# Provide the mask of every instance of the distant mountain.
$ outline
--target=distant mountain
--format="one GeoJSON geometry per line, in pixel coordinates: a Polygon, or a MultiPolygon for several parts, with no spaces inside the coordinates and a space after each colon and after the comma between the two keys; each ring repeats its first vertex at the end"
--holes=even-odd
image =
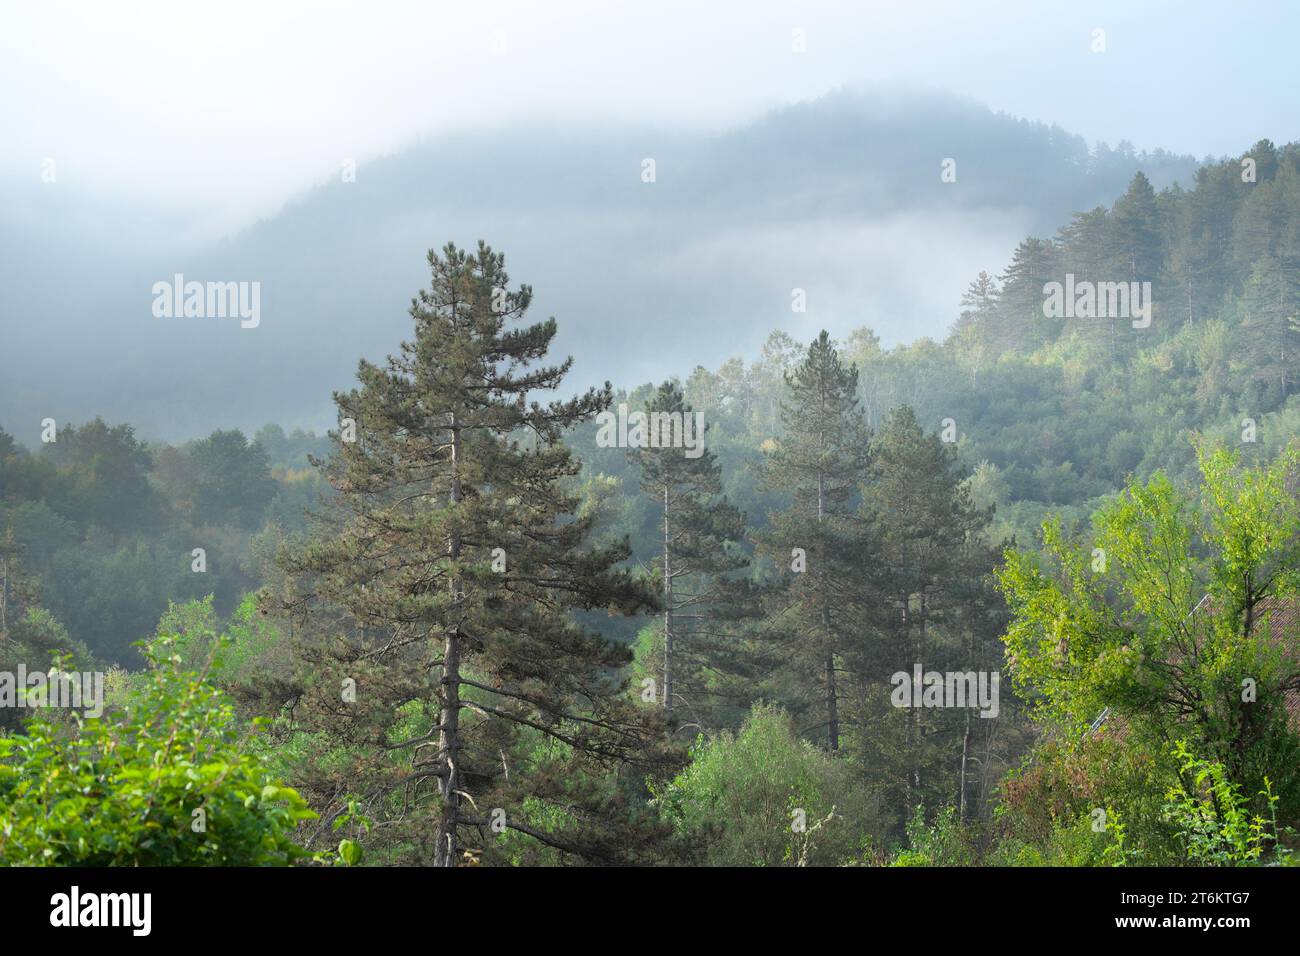
{"type": "Polygon", "coordinates": [[[166,214],[77,201],[58,188],[12,191],[0,207],[0,424],[31,444],[43,418],[129,420],[147,434],[179,440],[222,426],[317,425],[330,421],[329,391],[349,384],[358,357],[382,358],[409,332],[406,306],[425,280],[424,252],[451,240],[466,246],[482,238],[506,254],[513,281],[535,286],[534,316],[559,320],[558,348],[577,357],[572,387],[609,380],[629,386],[756,349],[770,331],[780,327],[803,339],[822,326],[837,334],[868,323],[889,343],[942,334],[954,320],[961,291],[979,269],[998,270],[1025,233],[1051,234],[1075,211],[1110,202],[1141,169],[1157,188],[1190,181],[1198,163],[1190,157],[1089,146],[1058,127],[1019,120],[951,96],[880,97],[841,92],[777,111],[725,132],[536,124],[431,136],[397,155],[362,165],[353,181],[320,186],[267,219],[220,243],[194,244],[196,225],[166,214]],[[189,280],[260,282],[261,319],[256,329],[240,329],[238,319],[154,318],[151,286],[180,272],[189,280]],[[943,160],[955,160],[956,182],[940,181],[943,160]],[[795,288],[806,290],[807,312],[791,310],[795,288]],[[646,158],[654,160],[655,182],[642,181],[646,158]]]}

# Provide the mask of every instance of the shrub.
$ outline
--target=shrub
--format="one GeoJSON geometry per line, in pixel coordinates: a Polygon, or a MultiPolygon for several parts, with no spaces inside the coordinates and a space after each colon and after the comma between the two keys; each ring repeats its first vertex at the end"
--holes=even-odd
{"type": "Polygon", "coordinates": [[[158,638],[144,649],[150,666],[128,701],[96,718],[61,719],[55,712],[39,712],[22,733],[0,739],[0,860],[10,865],[137,866],[212,865],[286,865],[306,854],[290,839],[297,822],[315,817],[295,790],[281,786],[239,745],[231,701],[205,681],[206,673],[186,670],[171,637],[158,638]]]}
{"type": "Polygon", "coordinates": [[[1247,866],[1260,864],[1270,844],[1278,848],[1278,856],[1286,857],[1290,852],[1280,848],[1276,812],[1278,797],[1273,793],[1271,783],[1265,777],[1265,787],[1261,792],[1270,810],[1271,820],[1249,813],[1247,799],[1239,786],[1232,782],[1222,764],[1197,758],[1189,752],[1185,743],[1179,740],[1173,749],[1174,756],[1180,761],[1182,779],[1167,789],[1166,816],[1177,828],[1179,840],[1185,848],[1188,862],[1200,866],[1247,866]]]}
{"type": "Polygon", "coordinates": [[[692,763],[656,796],[656,803],[681,836],[701,847],[707,865],[774,866],[835,865],[862,859],[882,825],[874,798],[863,790],[846,758],[830,756],[796,735],[789,715],[779,708],[756,705],[737,736],[726,731],[710,740],[700,739],[692,750],[692,763]]]}

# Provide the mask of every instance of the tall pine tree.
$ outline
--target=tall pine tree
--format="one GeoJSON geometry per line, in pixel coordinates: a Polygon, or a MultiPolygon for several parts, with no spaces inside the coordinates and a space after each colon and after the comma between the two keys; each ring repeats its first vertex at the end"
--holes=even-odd
{"type": "Polygon", "coordinates": [[[859,662],[856,724],[863,729],[857,741],[867,765],[880,769],[883,789],[909,810],[921,802],[955,802],[967,785],[956,776],[970,756],[968,712],[923,710],[914,704],[901,714],[888,705],[888,681],[895,672],[911,673],[917,663],[927,670],[996,670],[1000,659],[996,622],[986,615],[992,599],[987,582],[996,556],[982,539],[992,511],[974,506],[955,445],[924,431],[908,405],[894,409],[872,441],[870,480],[863,489],[862,519],[870,525],[871,541],[883,570],[874,586],[875,608],[867,625],[879,636],[859,662]]]}
{"type": "Polygon", "coordinates": [[[828,750],[840,748],[839,679],[842,659],[861,638],[860,606],[865,590],[861,583],[867,566],[863,553],[861,527],[855,516],[856,489],[867,477],[870,433],[857,400],[858,369],[843,364],[826,331],[822,331],[798,366],[786,376],[788,399],[781,403],[782,436],[772,444],[760,471],[765,489],[786,493],[790,500],[786,509],[770,515],[771,528],[760,541],[762,549],[791,572],[778,599],[779,610],[768,626],[785,644],[784,663],[799,690],[812,689],[804,703],[818,702],[828,750]]]}
{"type": "Polygon", "coordinates": [[[314,728],[346,743],[355,762],[334,786],[349,788],[392,815],[435,865],[450,866],[478,856],[506,828],[591,859],[624,859],[628,849],[581,808],[584,795],[574,791],[581,772],[637,759],[660,735],[625,693],[620,673],[631,657],[625,649],[576,624],[571,611],[604,607],[624,614],[654,605],[654,596],[616,566],[630,555],[626,544],[589,545],[593,517],[581,515],[573,483],[580,467],[560,439],[563,430],[590,419],[610,403],[609,385],[570,400],[540,403],[531,396],[558,387],[571,363],[543,364],[556,329],[554,320],[524,325],[532,288],[510,290],[502,256],[481,243],[474,254],[450,245],[428,256],[432,284],[411,303],[415,336],[382,366],[361,361],[358,388],[335,395],[342,424],[324,473],[336,492],[313,540],[284,559],[307,599],[294,607],[301,652],[318,669],[305,683],[318,720],[314,728]]]}
{"type": "MultiPolygon", "coordinates": [[[[642,491],[647,495],[658,523],[656,568],[663,607],[661,642],[662,681],[657,694],[670,723],[679,704],[686,703],[693,717],[702,717],[718,670],[729,670],[737,663],[727,658],[725,623],[738,617],[737,603],[744,587],[726,576],[749,564],[738,545],[744,534],[745,516],[722,494],[721,469],[715,454],[705,446],[696,454],[669,438],[669,427],[680,427],[696,413],[675,383],[668,381],[659,387],[645,408],[647,428],[658,433],[643,446],[629,449],[628,457],[640,470],[642,491]]],[[[707,427],[696,435],[703,442],[707,427]]]]}

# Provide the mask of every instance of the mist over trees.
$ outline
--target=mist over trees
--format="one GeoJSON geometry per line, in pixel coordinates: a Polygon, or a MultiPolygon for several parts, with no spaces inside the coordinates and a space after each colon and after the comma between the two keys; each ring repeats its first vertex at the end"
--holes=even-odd
{"type": "Polygon", "coordinates": [[[685,376],[670,351],[625,348],[603,303],[620,302],[620,328],[658,328],[667,339],[689,344],[692,361],[712,366],[737,353],[756,355],[770,329],[808,341],[824,327],[840,338],[865,321],[891,345],[945,331],[953,300],[968,276],[1003,257],[1022,233],[1051,231],[1073,211],[1111,202],[1139,169],[1160,189],[1177,181],[1189,188],[1198,162],[1191,157],[1087,141],[1059,127],[1021,120],[945,94],[886,95],[843,90],[714,130],[538,123],[442,134],[357,168],[354,182],[335,177],[224,240],[199,238],[207,211],[159,210],[68,194],[75,186],[20,188],[0,206],[0,311],[26,319],[7,328],[0,403],[21,421],[94,419],[131,422],[143,436],[177,443],[235,427],[249,434],[272,418],[286,429],[321,430],[331,422],[327,393],[349,383],[357,356],[379,362],[403,335],[407,292],[423,280],[418,255],[436,234],[469,242],[487,235],[539,282],[540,308],[562,317],[555,348],[575,358],[574,387],[685,376]],[[150,312],[149,284],[178,274],[199,281],[245,275],[262,283],[264,321],[254,332],[207,319],[159,319],[150,312]],[[64,309],[45,290],[79,288],[96,302],[95,310],[64,309]],[[790,289],[815,287],[806,315],[790,312],[790,289]],[[958,156],[957,183],[939,181],[939,157],[958,156]],[[657,162],[655,182],[641,182],[641,164],[647,156],[657,162]],[[59,344],[59,363],[45,362],[51,341],[59,344]]]}
{"type": "MultiPolygon", "coordinates": [[[[57,422],[56,440],[27,444],[0,430],[0,627],[6,666],[48,667],[51,656],[111,672],[102,740],[138,740],[142,713],[173,713],[178,698],[203,702],[173,719],[213,727],[212,759],[258,788],[238,826],[195,843],[212,861],[333,864],[1109,865],[1282,863],[1299,809],[1291,701],[1300,690],[1295,621],[1300,354],[1293,346],[1300,232],[1300,146],[1259,142],[1242,156],[1201,166],[1187,188],[1128,170],[1106,205],[1089,205],[972,274],[945,337],[886,347],[872,328],[771,334],[754,362],[732,359],[630,387],[576,385],[559,341],[565,318],[532,320],[533,287],[510,284],[503,255],[484,244],[429,252],[422,284],[386,360],[360,358],[354,387],[336,392],[337,427],[324,436],[268,425],[250,437],[227,426],[181,446],[144,442],[128,424],[57,422]],[[1046,309],[1051,285],[1127,283],[1152,292],[1133,312],[1046,309]],[[703,414],[705,450],[692,455],[681,430],[603,442],[596,416],[622,406],[667,423],[703,414]]],[[[33,766],[75,766],[80,784],[140,802],[130,748],[79,765],[66,750],[75,719],[45,714],[6,723],[0,743],[0,817],[15,824],[0,855],[26,861],[57,845],[60,862],[152,862],[111,851],[135,817],[106,815],[91,841],[69,791],[24,789],[33,766]]],[[[180,786],[163,803],[181,821],[196,808],[180,786]]],[[[212,800],[229,801],[224,775],[207,781],[212,800]]]]}

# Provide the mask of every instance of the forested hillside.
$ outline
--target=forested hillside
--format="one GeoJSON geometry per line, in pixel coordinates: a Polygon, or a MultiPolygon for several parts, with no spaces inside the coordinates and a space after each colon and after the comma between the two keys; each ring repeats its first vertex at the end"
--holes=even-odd
{"type": "Polygon", "coordinates": [[[511,281],[499,250],[446,246],[428,253],[429,278],[387,363],[359,362],[356,385],[334,395],[339,427],[328,434],[224,431],[176,447],[140,442],[129,424],[0,421],[0,639],[6,666],[46,667],[60,653],[82,670],[111,668],[105,717],[7,716],[0,748],[0,858],[54,862],[186,862],[476,865],[599,864],[866,865],[1251,863],[1286,860],[1287,829],[1300,815],[1297,737],[1287,697],[1300,692],[1300,653],[1290,616],[1300,595],[1300,146],[1258,142],[1246,154],[1199,167],[1192,186],[1157,189],[1139,172],[1111,204],[1077,212],[1052,235],[1024,238],[1010,259],[972,277],[946,338],[883,349],[869,314],[844,338],[771,335],[758,358],[680,370],[674,380],[573,392],[552,342],[564,320],[531,316],[532,286],[511,281]],[[219,772],[164,792],[178,821],[252,787],[263,795],[229,824],[218,813],[203,837],[180,825],[140,861],[121,854],[130,814],[87,818],[56,783],[35,794],[19,785],[23,768],[66,764],[131,805],[130,774],[155,758],[119,749],[90,771],[76,758],[75,735],[138,740],[159,713],[181,734],[209,726],[219,772]],[[1051,309],[1052,282],[1067,290],[1133,283],[1134,309],[1116,311],[1080,297],[1051,309]],[[971,676],[960,705],[947,698],[954,674],[971,676]]]}
{"type": "Polygon", "coordinates": [[[5,350],[17,360],[0,379],[0,404],[24,421],[43,417],[128,419],[143,433],[178,441],[216,428],[252,431],[270,419],[290,430],[324,422],[324,391],[348,382],[356,358],[381,359],[407,331],[404,308],[422,276],[422,251],[451,237],[489,237],[536,281],[540,308],[562,319],[555,348],[578,358],[571,387],[686,373],[682,361],[714,362],[738,351],[755,353],[767,332],[789,318],[789,287],[819,284],[811,310],[842,335],[855,308],[890,344],[943,330],[968,268],[1011,244],[1023,232],[1054,228],[1072,210],[1111,200],[1140,169],[1159,187],[1192,180],[1196,158],[1119,143],[1094,145],[1058,126],[1020,119],[946,93],[891,95],[842,90],[735,121],[716,131],[586,121],[444,131],[367,162],[356,177],[331,176],[220,241],[199,241],[213,216],[92,202],[78,193],[22,185],[0,204],[0,306],[27,319],[6,329],[5,350]],[[140,285],[177,274],[248,275],[262,282],[268,319],[253,335],[229,336],[220,323],[161,323],[139,308],[140,285]],[[60,307],[44,290],[85,284],[112,323],[60,307]],[[689,351],[624,348],[625,329],[653,327],[689,351]],[[956,184],[938,180],[938,157],[962,157],[956,184]],[[52,335],[60,340],[60,362],[51,367],[41,361],[52,335]],[[641,182],[641,164],[648,156],[658,164],[654,183],[641,182]],[[103,389],[103,377],[130,387],[103,389]]]}

